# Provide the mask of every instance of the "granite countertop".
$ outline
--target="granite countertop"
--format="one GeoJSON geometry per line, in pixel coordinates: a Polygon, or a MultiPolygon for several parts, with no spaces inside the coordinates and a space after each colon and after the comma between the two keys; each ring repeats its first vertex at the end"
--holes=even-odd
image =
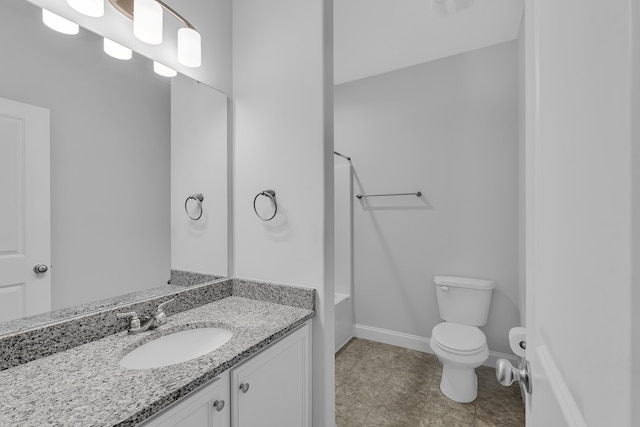
{"type": "Polygon", "coordinates": [[[132,336],[122,332],[0,372],[0,426],[132,426],[152,416],[195,389],[251,356],[269,344],[314,316],[315,311],[235,296],[231,296],[169,317],[167,324],[150,332],[132,336]],[[119,366],[120,359],[134,348],[161,335],[196,327],[223,327],[233,331],[233,337],[223,346],[208,354],[183,363],[160,368],[141,370],[129,370],[119,366]]]}

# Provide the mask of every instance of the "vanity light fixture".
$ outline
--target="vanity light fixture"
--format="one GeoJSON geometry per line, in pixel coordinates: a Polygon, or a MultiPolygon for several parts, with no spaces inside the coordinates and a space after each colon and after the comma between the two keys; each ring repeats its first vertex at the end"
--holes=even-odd
{"type": "Polygon", "coordinates": [[[79,33],[79,25],[50,11],[46,9],[42,9],[42,20],[45,25],[50,28],[54,30],[63,34],[71,35],[75,35],[79,33]]]}
{"type": "Polygon", "coordinates": [[[176,11],[161,0],[108,0],[119,12],[133,20],[134,26],[134,35],[142,41],[151,44],[162,44],[163,28],[163,11],[169,12],[185,26],[178,30],[177,39],[178,50],[177,54],[179,63],[187,67],[196,68],[201,66],[201,36],[192,24],[176,11]]]}
{"type": "MultiPolygon", "coordinates": [[[[137,39],[149,44],[161,44],[163,40],[163,28],[164,10],[172,15],[182,23],[184,27],[180,28],[177,33],[177,56],[178,62],[186,67],[196,68],[201,66],[201,36],[192,24],[176,11],[161,0],[108,0],[118,11],[133,21],[133,32],[137,39]]],[[[65,34],[77,34],[79,30],[79,25],[43,8],[43,21],[48,27],[65,34]]],[[[91,17],[100,17],[104,15],[104,0],[67,0],[68,5],[78,12],[91,17]]],[[[104,43],[104,51],[115,58],[126,60],[132,57],[131,49],[105,38],[104,43]]],[[[171,77],[175,75],[176,71],[161,64],[157,65],[154,62],[154,69],[160,75],[171,77]]]]}
{"type": "Polygon", "coordinates": [[[163,37],[163,10],[161,5],[154,0],[133,0],[133,27],[134,35],[140,40],[146,43],[154,45],[161,44],[163,37]]]}
{"type": "Polygon", "coordinates": [[[68,5],[76,11],[84,15],[91,17],[102,17],[104,14],[104,0],[67,0],[68,5]]]}
{"type": "Polygon", "coordinates": [[[195,68],[201,66],[201,35],[192,27],[178,29],[178,61],[183,65],[195,68]]]}
{"type": "Polygon", "coordinates": [[[164,65],[158,62],[154,61],[153,64],[154,72],[159,75],[166,77],[173,77],[177,75],[177,72],[171,68],[164,65]]]}
{"type": "Polygon", "coordinates": [[[103,48],[105,53],[106,53],[114,58],[122,60],[130,60],[132,57],[132,50],[124,46],[105,37],[104,42],[103,48]]]}

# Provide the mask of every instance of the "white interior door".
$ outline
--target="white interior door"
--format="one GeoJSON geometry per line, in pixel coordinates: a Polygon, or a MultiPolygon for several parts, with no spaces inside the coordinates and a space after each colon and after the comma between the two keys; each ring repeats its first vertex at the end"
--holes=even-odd
{"type": "Polygon", "coordinates": [[[526,28],[527,188],[526,203],[527,289],[526,293],[527,353],[532,381],[532,392],[527,400],[527,425],[535,427],[571,426],[631,426],[631,349],[631,303],[631,128],[630,1],[564,0],[560,1],[526,0],[526,28]]]}
{"type": "Polygon", "coordinates": [[[50,251],[50,180],[49,113],[47,109],[0,98],[0,322],[47,311],[51,309],[50,251]],[[33,268],[39,264],[40,273],[36,273],[33,268]]]}

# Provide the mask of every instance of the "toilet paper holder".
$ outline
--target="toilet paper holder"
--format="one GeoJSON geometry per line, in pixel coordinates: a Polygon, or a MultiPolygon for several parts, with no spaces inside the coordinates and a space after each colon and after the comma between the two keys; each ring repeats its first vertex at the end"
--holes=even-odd
{"type": "Polygon", "coordinates": [[[522,327],[513,327],[509,332],[509,343],[513,353],[520,357],[526,357],[526,328],[522,327]]]}

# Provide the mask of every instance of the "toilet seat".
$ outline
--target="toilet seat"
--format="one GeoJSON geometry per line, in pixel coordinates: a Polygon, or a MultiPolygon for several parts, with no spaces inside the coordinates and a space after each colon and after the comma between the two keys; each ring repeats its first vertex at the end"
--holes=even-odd
{"type": "Polygon", "coordinates": [[[464,355],[471,355],[479,353],[486,349],[486,337],[482,331],[476,327],[448,322],[444,322],[435,326],[432,331],[432,338],[438,346],[444,350],[455,354],[464,355]]]}

